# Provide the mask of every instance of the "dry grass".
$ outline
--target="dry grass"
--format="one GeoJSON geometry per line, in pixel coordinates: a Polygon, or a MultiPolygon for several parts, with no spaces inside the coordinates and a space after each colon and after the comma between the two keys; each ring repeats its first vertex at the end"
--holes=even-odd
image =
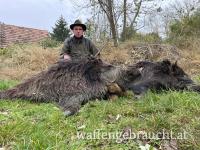
{"type": "MultiPolygon", "coordinates": [[[[160,60],[168,58],[174,63],[177,59],[179,65],[188,73],[193,76],[200,75],[200,41],[193,41],[193,43],[189,48],[185,49],[179,49],[174,46],[167,44],[147,44],[129,41],[124,43],[121,43],[118,48],[113,47],[111,43],[107,43],[107,44],[101,53],[101,58],[111,63],[119,65],[125,64],[126,65],[137,62],[140,60],[160,60]]],[[[44,49],[40,46],[36,44],[28,45],[14,45],[6,49],[1,50],[0,61],[0,79],[3,80],[9,79],[16,80],[21,80],[30,77],[30,76],[48,68],[49,66],[57,61],[59,56],[59,51],[61,47],[44,49]]]]}
{"type": "Polygon", "coordinates": [[[200,74],[200,39],[196,38],[189,38],[191,39],[187,39],[187,43],[190,43],[188,47],[186,48],[182,48],[182,52],[181,50],[182,55],[182,59],[181,59],[179,64],[187,71],[190,75],[195,76],[200,74]]]}
{"type": "Polygon", "coordinates": [[[59,51],[57,50],[60,48],[54,49],[44,49],[40,46],[35,44],[36,45],[14,45],[4,50],[4,55],[0,55],[1,59],[0,74],[1,79],[23,79],[28,77],[33,74],[35,74],[40,71],[45,69],[51,64],[55,63],[58,58],[59,51]]]}

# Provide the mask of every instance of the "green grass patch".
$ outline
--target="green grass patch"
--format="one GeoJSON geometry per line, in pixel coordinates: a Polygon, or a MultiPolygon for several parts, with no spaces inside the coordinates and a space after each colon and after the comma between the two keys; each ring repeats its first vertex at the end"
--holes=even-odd
{"type": "MultiPolygon", "coordinates": [[[[115,139],[109,139],[109,133],[121,133],[126,128],[130,128],[133,133],[143,132],[154,133],[158,133],[164,130],[164,131],[168,133],[172,132],[176,138],[181,133],[186,133],[186,139],[181,139],[177,140],[179,149],[184,150],[196,150],[200,149],[200,95],[193,92],[180,92],[171,91],[158,94],[150,92],[140,99],[136,100],[135,98],[127,97],[122,97],[114,101],[91,101],[81,108],[80,112],[73,116],[66,118],[63,115],[62,111],[58,109],[54,103],[32,103],[27,101],[19,100],[14,101],[4,100],[0,100],[0,145],[10,147],[14,149],[64,149],[78,150],[87,149],[133,149],[135,150],[140,149],[136,139],[120,142],[115,139]],[[92,133],[100,133],[99,139],[92,139],[92,133]]],[[[159,145],[161,140],[152,139],[148,142],[152,145],[159,145]]],[[[4,84],[11,86],[9,81],[8,83],[0,82],[4,84]]],[[[0,89],[5,89],[5,85],[4,87],[0,89]]]]}
{"type": "Polygon", "coordinates": [[[197,76],[193,79],[198,83],[200,83],[200,76],[197,76]]]}
{"type": "Polygon", "coordinates": [[[20,83],[18,81],[14,80],[0,80],[0,90],[4,90],[12,87],[18,83],[20,83]]]}

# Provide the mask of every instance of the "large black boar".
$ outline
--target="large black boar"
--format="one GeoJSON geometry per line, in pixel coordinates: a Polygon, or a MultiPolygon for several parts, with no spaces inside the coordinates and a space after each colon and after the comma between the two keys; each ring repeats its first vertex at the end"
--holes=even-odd
{"type": "Polygon", "coordinates": [[[105,96],[107,92],[107,84],[114,82],[118,78],[121,71],[118,67],[105,63],[99,59],[92,59],[88,59],[75,62],[60,62],[51,67],[46,71],[44,71],[29,79],[11,89],[4,91],[0,92],[0,99],[14,99],[18,98],[28,100],[39,102],[48,102],[52,101],[57,103],[63,109],[66,116],[71,115],[75,113],[80,109],[81,105],[85,103],[90,100],[97,98],[101,98],[105,96]]]}
{"type": "Polygon", "coordinates": [[[143,61],[139,62],[136,64],[128,67],[126,71],[124,73],[123,78],[117,81],[120,87],[121,87],[126,90],[131,90],[136,94],[140,94],[144,93],[148,90],[155,90],[155,91],[171,89],[176,90],[190,90],[198,92],[200,92],[200,86],[196,85],[183,70],[183,69],[178,66],[177,63],[172,64],[169,60],[162,60],[164,61],[157,62],[153,62],[143,61]]]}

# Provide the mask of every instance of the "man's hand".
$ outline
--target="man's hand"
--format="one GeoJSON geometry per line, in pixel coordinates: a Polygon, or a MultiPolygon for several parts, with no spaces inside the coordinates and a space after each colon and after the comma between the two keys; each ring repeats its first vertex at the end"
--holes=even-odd
{"type": "Polygon", "coordinates": [[[71,61],[71,57],[67,54],[64,54],[64,55],[63,59],[69,61],[71,61]]]}

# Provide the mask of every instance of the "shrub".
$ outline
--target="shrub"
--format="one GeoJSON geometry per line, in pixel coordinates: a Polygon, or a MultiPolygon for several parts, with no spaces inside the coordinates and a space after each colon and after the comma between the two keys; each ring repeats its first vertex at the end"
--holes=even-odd
{"type": "Polygon", "coordinates": [[[151,33],[144,34],[140,33],[136,33],[133,38],[133,40],[142,42],[153,43],[160,43],[162,40],[158,33],[153,32],[151,33]]]}
{"type": "Polygon", "coordinates": [[[195,13],[190,16],[186,16],[179,20],[176,20],[172,21],[169,27],[170,33],[169,31],[168,41],[180,47],[187,47],[191,46],[192,43],[190,42],[196,39],[200,39],[200,10],[197,10],[195,13]]]}
{"type": "Polygon", "coordinates": [[[46,38],[38,43],[44,48],[50,48],[57,47],[62,43],[51,38],[46,38]]]}
{"type": "Polygon", "coordinates": [[[121,41],[123,41],[131,39],[135,36],[136,32],[133,28],[129,27],[127,27],[126,26],[125,31],[122,31],[121,36],[121,41]]]}

